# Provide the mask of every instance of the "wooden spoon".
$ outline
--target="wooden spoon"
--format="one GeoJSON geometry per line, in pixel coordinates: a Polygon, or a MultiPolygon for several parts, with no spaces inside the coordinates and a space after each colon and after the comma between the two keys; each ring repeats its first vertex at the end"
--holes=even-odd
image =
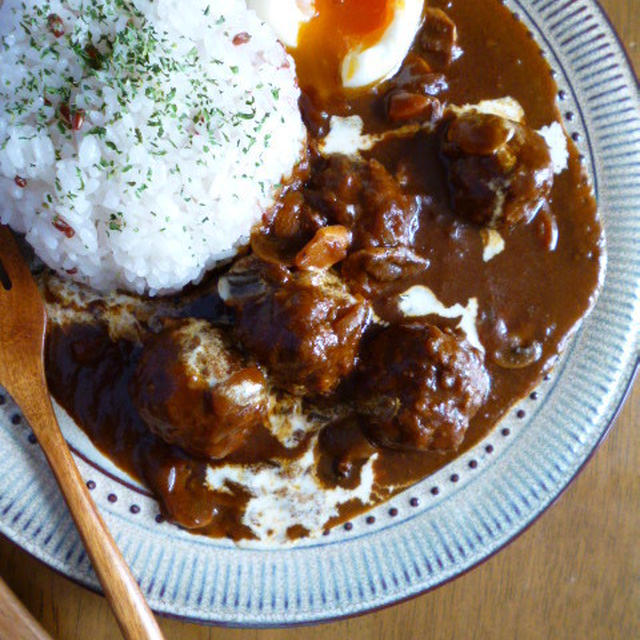
{"type": "Polygon", "coordinates": [[[61,489],[105,593],[126,640],[163,639],[162,633],[139,588],[92,500],[75,464],[57,423],[47,388],[43,361],[46,324],[46,310],[38,289],[10,231],[6,227],[0,226],[0,382],[22,410],[45,454],[61,489]]]}
{"type": "Polygon", "coordinates": [[[16,640],[51,640],[51,638],[42,628],[4,582],[0,578],[0,638],[10,638],[16,640]]]}

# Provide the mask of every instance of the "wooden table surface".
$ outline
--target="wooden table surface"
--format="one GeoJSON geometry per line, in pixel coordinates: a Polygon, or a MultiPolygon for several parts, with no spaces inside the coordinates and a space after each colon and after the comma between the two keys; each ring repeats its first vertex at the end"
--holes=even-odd
{"type": "MultiPolygon", "coordinates": [[[[640,423],[640,379],[610,435],[591,462],[553,508],[507,548],[471,572],[433,592],[387,610],[335,624],[293,630],[243,631],[200,627],[171,620],[160,620],[168,640],[343,640],[409,640],[534,639],[629,640],[640,636],[640,438],[636,429],[640,423]]],[[[104,599],[65,580],[0,536],[0,574],[49,633],[58,640],[113,640],[121,636],[104,599]]],[[[636,0],[601,0],[627,47],[635,65],[640,71],[640,2],[636,0]]]]}

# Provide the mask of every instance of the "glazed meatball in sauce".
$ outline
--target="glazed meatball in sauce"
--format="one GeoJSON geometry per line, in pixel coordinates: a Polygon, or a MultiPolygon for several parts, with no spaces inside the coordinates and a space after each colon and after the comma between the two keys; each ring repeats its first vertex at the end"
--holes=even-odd
{"type": "Polygon", "coordinates": [[[273,377],[275,384],[297,395],[328,395],[335,391],[341,380],[353,371],[362,336],[371,319],[370,305],[362,298],[350,295],[341,281],[334,276],[323,273],[310,274],[304,271],[293,273],[284,268],[277,270],[271,265],[249,257],[239,262],[221,282],[226,291],[222,298],[238,313],[235,333],[239,342],[263,364],[273,377]],[[246,282],[252,278],[258,283],[253,290],[246,282]],[[242,289],[233,286],[242,279],[242,289]]]}
{"type": "Polygon", "coordinates": [[[393,448],[443,452],[456,450],[462,443],[470,422],[488,396],[490,385],[490,378],[484,366],[482,354],[462,337],[449,330],[444,330],[428,325],[423,327],[407,326],[396,326],[385,329],[375,336],[366,347],[355,385],[357,412],[368,419],[367,431],[375,442],[393,448]]]}
{"type": "Polygon", "coordinates": [[[473,112],[456,116],[444,126],[441,150],[446,165],[452,208],[455,213],[481,226],[503,229],[531,221],[548,199],[553,183],[553,169],[548,147],[542,136],[525,126],[496,115],[473,112]]]}
{"type": "Polygon", "coordinates": [[[263,423],[266,406],[265,378],[257,367],[246,365],[222,332],[204,321],[190,320],[173,322],[145,344],[130,386],[131,397],[141,417],[150,430],[169,444],[176,444],[192,455],[216,459],[225,458],[240,447],[251,434],[252,430],[263,423]]]}

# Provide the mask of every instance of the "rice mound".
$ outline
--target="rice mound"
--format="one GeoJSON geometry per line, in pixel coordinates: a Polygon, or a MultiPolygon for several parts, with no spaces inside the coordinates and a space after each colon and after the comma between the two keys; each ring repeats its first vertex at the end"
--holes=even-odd
{"type": "Polygon", "coordinates": [[[173,292],[198,279],[216,263],[235,254],[272,201],[284,177],[288,176],[303,153],[306,135],[297,104],[299,95],[293,62],[273,33],[241,0],[48,0],[5,0],[0,3],[0,220],[25,236],[45,264],[101,291],[119,288],[152,295],[173,292]]]}

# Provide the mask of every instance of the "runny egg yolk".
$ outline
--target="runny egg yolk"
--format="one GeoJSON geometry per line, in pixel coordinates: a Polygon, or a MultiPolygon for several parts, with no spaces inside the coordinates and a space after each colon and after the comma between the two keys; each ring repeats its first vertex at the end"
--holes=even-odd
{"type": "Polygon", "coordinates": [[[393,19],[395,10],[404,4],[403,0],[314,0],[315,16],[300,27],[297,46],[292,52],[296,62],[298,75],[302,88],[314,88],[321,96],[326,97],[343,91],[342,64],[345,57],[350,51],[368,49],[379,41],[393,19]]]}

